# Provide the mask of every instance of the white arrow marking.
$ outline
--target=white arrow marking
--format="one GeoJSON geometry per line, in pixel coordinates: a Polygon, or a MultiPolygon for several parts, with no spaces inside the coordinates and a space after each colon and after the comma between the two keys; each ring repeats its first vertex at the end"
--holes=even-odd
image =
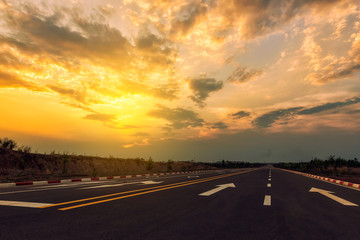
{"type": "Polygon", "coordinates": [[[149,184],[159,184],[163,182],[163,181],[156,182],[154,181],[143,181],[140,183],[148,185],[149,184]]]}
{"type": "Polygon", "coordinates": [[[37,208],[45,206],[51,205],[53,204],[45,203],[28,202],[12,201],[6,201],[0,200],[0,205],[6,206],[10,206],[23,207],[37,208]]]}
{"type": "Polygon", "coordinates": [[[333,192],[325,190],[312,187],[309,191],[310,192],[317,192],[342,204],[348,206],[358,206],[358,205],[341,198],[336,196],[332,194],[333,192]]]}
{"type": "Polygon", "coordinates": [[[231,187],[235,188],[235,185],[233,183],[229,183],[227,184],[217,185],[217,188],[213,189],[203,193],[199,194],[201,196],[209,196],[220,191],[225,189],[229,187],[231,187]]]}

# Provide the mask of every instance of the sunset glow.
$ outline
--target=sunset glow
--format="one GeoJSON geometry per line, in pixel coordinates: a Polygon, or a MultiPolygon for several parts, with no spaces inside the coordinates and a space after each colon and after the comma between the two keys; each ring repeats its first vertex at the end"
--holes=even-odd
{"type": "Polygon", "coordinates": [[[360,2],[350,0],[278,1],[226,0],[181,1],[147,0],[102,1],[69,0],[65,1],[5,1],[0,4],[0,135],[10,137],[41,152],[66,151],[82,154],[113,155],[121,157],[153,157],[157,160],[185,160],[214,161],[224,159],[250,161],[300,160],[337,154],[346,157],[359,157],[360,121],[360,2]]]}

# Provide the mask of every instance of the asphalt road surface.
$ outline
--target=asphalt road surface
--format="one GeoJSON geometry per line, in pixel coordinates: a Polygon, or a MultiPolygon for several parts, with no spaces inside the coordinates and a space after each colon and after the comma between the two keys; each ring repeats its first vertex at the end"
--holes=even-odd
{"type": "Polygon", "coordinates": [[[0,239],[62,239],[197,239],[327,239],[360,239],[360,191],[340,186],[273,168],[226,170],[207,173],[175,175],[145,178],[87,182],[40,186],[26,186],[0,189],[0,239]]]}

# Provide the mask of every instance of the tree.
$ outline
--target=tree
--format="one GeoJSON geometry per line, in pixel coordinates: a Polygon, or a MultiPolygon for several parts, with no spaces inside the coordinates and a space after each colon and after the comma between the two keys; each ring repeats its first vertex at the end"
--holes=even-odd
{"type": "Polygon", "coordinates": [[[14,140],[10,139],[8,139],[7,137],[5,138],[1,141],[1,146],[4,148],[12,150],[17,147],[17,143],[14,140]]]}
{"type": "Polygon", "coordinates": [[[168,172],[172,170],[172,166],[173,162],[170,158],[167,162],[167,170],[168,172]]]}
{"type": "Polygon", "coordinates": [[[151,171],[151,169],[152,169],[154,164],[153,161],[152,157],[150,156],[148,161],[146,163],[146,170],[151,171]]]}

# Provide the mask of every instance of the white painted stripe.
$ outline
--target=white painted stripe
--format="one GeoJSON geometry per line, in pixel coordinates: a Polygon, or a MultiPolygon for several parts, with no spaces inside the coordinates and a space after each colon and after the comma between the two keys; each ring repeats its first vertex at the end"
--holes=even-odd
{"type": "Polygon", "coordinates": [[[114,187],[126,185],[138,183],[139,182],[132,182],[134,183],[129,183],[113,184],[101,185],[88,187],[82,188],[79,189],[88,189],[101,188],[114,187]]]}
{"type": "Polygon", "coordinates": [[[99,177],[99,180],[107,180],[107,177],[99,177]]]}
{"type": "Polygon", "coordinates": [[[126,175],[125,179],[126,178],[132,178],[132,175],[126,175]]]}
{"type": "Polygon", "coordinates": [[[271,181],[271,178],[268,178],[268,181],[271,181]]]}
{"type": "Polygon", "coordinates": [[[118,176],[114,176],[113,179],[120,179],[122,177],[118,176]]]}
{"type": "Polygon", "coordinates": [[[14,187],[17,185],[14,183],[0,183],[0,188],[5,187],[14,187]]]}
{"type": "Polygon", "coordinates": [[[271,187],[271,184],[269,183],[268,182],[267,187],[271,187]]]}
{"type": "Polygon", "coordinates": [[[10,206],[23,207],[38,208],[40,207],[52,205],[53,204],[45,203],[28,202],[12,201],[6,201],[0,200],[0,205],[5,206],[10,206]]]}
{"type": "Polygon", "coordinates": [[[44,185],[48,184],[48,181],[35,181],[34,180],[33,185],[44,185]]]}
{"type": "Polygon", "coordinates": [[[358,188],[359,188],[359,184],[353,184],[353,187],[358,188]]]}
{"type": "Polygon", "coordinates": [[[91,178],[82,178],[81,181],[84,182],[92,181],[91,178]]]}
{"type": "Polygon", "coordinates": [[[72,182],[71,179],[63,179],[65,180],[60,180],[61,183],[71,183],[72,182]]]}
{"type": "Polygon", "coordinates": [[[271,195],[265,195],[264,201],[263,205],[266,206],[271,206],[271,195]]]}

